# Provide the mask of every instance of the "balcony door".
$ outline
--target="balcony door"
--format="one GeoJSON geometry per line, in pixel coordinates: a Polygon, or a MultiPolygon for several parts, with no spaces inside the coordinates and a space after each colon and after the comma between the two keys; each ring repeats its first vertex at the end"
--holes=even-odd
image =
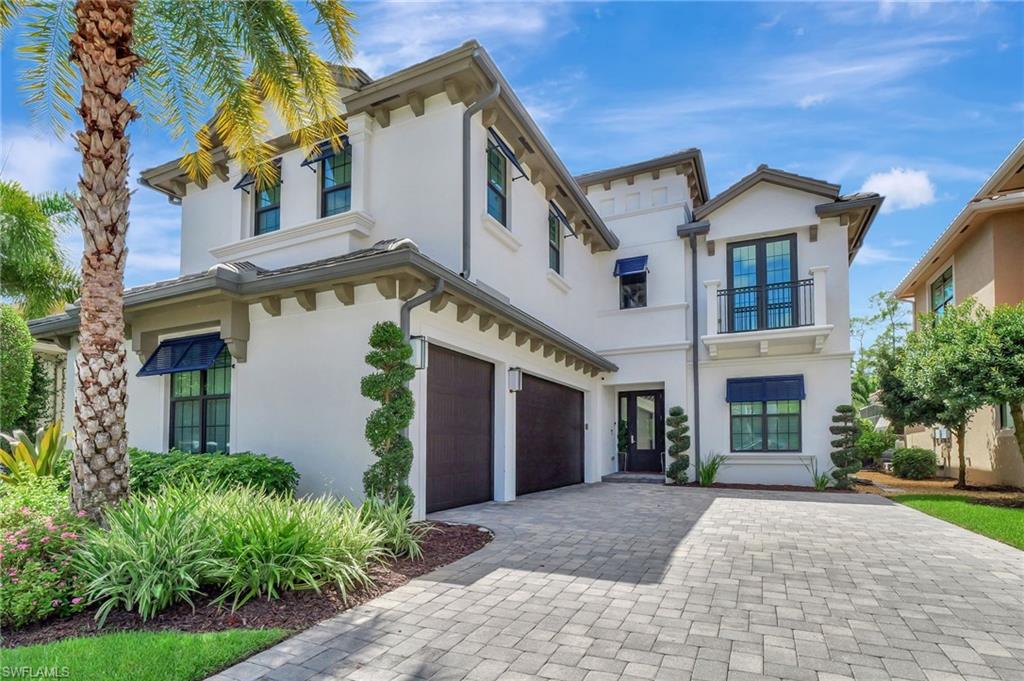
{"type": "Polygon", "coordinates": [[[728,267],[729,289],[727,303],[728,332],[738,332],[792,327],[797,325],[797,288],[796,235],[785,236],[728,244],[728,267]]]}

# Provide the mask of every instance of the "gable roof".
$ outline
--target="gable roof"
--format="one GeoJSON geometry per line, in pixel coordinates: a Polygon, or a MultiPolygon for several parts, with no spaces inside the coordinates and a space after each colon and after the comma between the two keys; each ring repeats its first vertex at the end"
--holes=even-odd
{"type": "Polygon", "coordinates": [[[694,218],[698,220],[702,219],[714,211],[761,182],[766,182],[785,187],[820,195],[827,198],[834,199],[839,197],[839,186],[820,180],[787,172],[761,164],[757,169],[718,194],[702,206],[694,210],[694,218]]]}
{"type": "Polygon", "coordinates": [[[944,259],[943,255],[954,248],[958,241],[958,237],[970,228],[970,220],[977,215],[1006,210],[1024,209],[1024,140],[1021,140],[966,205],[955,217],[894,289],[894,296],[903,299],[912,298],[916,284],[931,266],[944,259]]]}
{"type": "Polygon", "coordinates": [[[577,183],[584,188],[601,183],[607,189],[612,181],[625,178],[629,179],[640,174],[651,173],[675,167],[678,174],[684,174],[688,168],[691,172],[687,173],[690,184],[691,195],[695,195],[694,205],[699,206],[705,203],[709,198],[706,173],[701,152],[699,148],[691,148],[647,160],[606,169],[584,173],[576,176],[577,183]]]}

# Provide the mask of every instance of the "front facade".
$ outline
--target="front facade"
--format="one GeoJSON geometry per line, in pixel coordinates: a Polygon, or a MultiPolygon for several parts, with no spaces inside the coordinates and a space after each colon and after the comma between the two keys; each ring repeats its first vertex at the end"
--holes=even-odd
{"type": "MultiPolygon", "coordinates": [[[[912,304],[915,329],[924,313],[941,315],[946,307],[972,298],[989,310],[999,305],[1015,305],[1024,300],[1024,214],[1024,145],[1022,141],[1013,151],[905,277],[893,293],[912,304]]],[[[994,405],[975,412],[967,428],[965,448],[968,480],[973,484],[988,484],[1024,487],[1024,467],[1015,438],[1008,405],[994,405]]],[[[935,450],[943,474],[956,478],[959,468],[956,437],[945,429],[916,426],[907,429],[907,445],[935,450]]]]}
{"type": "MultiPolygon", "coordinates": [[[[687,410],[703,456],[726,455],[720,481],[810,485],[810,471],[829,469],[829,420],[835,405],[849,402],[848,267],[882,199],[876,195],[841,196],[838,186],[762,167],[716,197],[710,198],[701,154],[696,148],[628,166],[572,177],[481,46],[472,43],[376,81],[355,70],[342,91],[348,131],[344,146],[307,157],[278,126],[271,141],[280,151],[280,184],[259,189],[223,154],[205,187],[189,182],[173,161],[143,173],[142,182],[182,206],[181,277],[129,290],[125,297],[130,369],[128,423],[131,445],[149,450],[258,451],[291,459],[301,474],[300,491],[362,496],[362,472],[374,461],[363,436],[363,422],[375,405],[358,393],[370,329],[380,320],[399,322],[417,347],[416,412],[409,433],[415,453],[411,478],[418,514],[491,499],[507,501],[525,493],[599,479],[615,471],[665,471],[664,414],[675,404],[687,410]],[[618,453],[622,422],[628,451],[618,453]]],[[[34,334],[76,351],[77,309],[31,323],[34,334]]]]}

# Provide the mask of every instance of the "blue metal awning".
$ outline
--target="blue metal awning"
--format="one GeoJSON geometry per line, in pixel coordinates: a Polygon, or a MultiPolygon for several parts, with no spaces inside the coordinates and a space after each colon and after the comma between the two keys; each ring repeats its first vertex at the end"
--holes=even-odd
{"type": "Polygon", "coordinates": [[[613,276],[618,277],[641,273],[647,271],[648,255],[642,255],[628,258],[616,259],[613,276]]]}
{"type": "Polygon", "coordinates": [[[225,346],[224,342],[217,333],[164,340],[147,360],[136,376],[151,376],[198,370],[210,369],[225,346]]]}
{"type": "MultiPolygon", "coordinates": [[[[323,160],[333,157],[335,154],[335,150],[330,141],[323,141],[318,144],[316,150],[312,155],[301,162],[300,166],[305,167],[310,167],[323,160]]],[[[348,137],[344,135],[340,137],[342,144],[342,149],[348,145],[348,137]]]]}
{"type": "Polygon", "coordinates": [[[802,375],[790,375],[788,376],[775,376],[751,378],[739,378],[727,379],[726,402],[751,402],[793,400],[802,400],[806,397],[804,385],[804,379],[802,375]]]}
{"type": "Polygon", "coordinates": [[[549,201],[550,210],[556,217],[563,224],[570,235],[578,238],[578,235],[574,232],[566,215],[554,201],[549,201]]]}
{"type": "Polygon", "coordinates": [[[513,151],[493,128],[489,128],[490,136],[491,140],[514,166],[518,170],[522,177],[526,178],[527,175],[520,162],[513,151]]]}
{"type": "MultiPolygon", "coordinates": [[[[255,175],[251,172],[246,172],[234,186],[233,189],[236,190],[241,189],[247,193],[250,193],[250,188],[255,184],[255,175]]],[[[278,178],[279,182],[281,181],[280,170],[280,166],[281,162],[279,158],[273,160],[273,163],[279,168],[278,178]]]]}

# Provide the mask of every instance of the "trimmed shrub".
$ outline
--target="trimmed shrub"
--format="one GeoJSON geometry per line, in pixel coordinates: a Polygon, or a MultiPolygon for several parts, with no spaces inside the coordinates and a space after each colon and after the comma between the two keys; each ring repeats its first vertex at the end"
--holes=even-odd
{"type": "Polygon", "coordinates": [[[23,416],[29,392],[33,359],[32,350],[33,340],[26,322],[12,306],[0,305],[0,430],[9,431],[23,416]]]}
{"type": "Polygon", "coordinates": [[[414,414],[414,403],[412,393],[407,384],[415,376],[415,369],[411,363],[412,348],[404,338],[400,327],[392,322],[378,322],[372,329],[369,340],[371,350],[365,357],[366,363],[377,370],[361,379],[361,395],[382,404],[367,417],[364,436],[377,459],[363,475],[364,490],[366,498],[377,497],[387,502],[411,503],[414,495],[408,484],[413,458],[412,444],[404,433],[414,414]]]}
{"type": "Polygon", "coordinates": [[[76,582],[76,575],[71,566],[71,555],[81,542],[81,533],[88,521],[69,512],[67,494],[53,478],[31,478],[20,485],[0,484],[0,627],[17,628],[55,616],[64,616],[84,608],[84,602],[76,582]]]}
{"type": "Polygon", "coordinates": [[[130,448],[129,455],[131,466],[131,487],[134,494],[153,495],[168,486],[191,480],[210,486],[262,488],[273,494],[293,495],[300,476],[291,463],[280,458],[247,452],[232,454],[202,454],[177,451],[159,453],[130,448]]]}
{"type": "Polygon", "coordinates": [[[835,448],[830,456],[835,467],[831,472],[837,489],[848,489],[853,485],[849,477],[861,469],[861,461],[856,445],[860,430],[855,418],[855,408],[850,405],[838,405],[835,410],[829,430],[836,438],[831,441],[831,445],[835,448]]]}
{"type": "Polygon", "coordinates": [[[902,448],[895,451],[892,458],[893,473],[900,478],[917,480],[930,478],[935,475],[937,468],[935,453],[931,450],[920,448],[902,448]]]}
{"type": "Polygon", "coordinates": [[[673,460],[667,471],[667,476],[677,485],[685,484],[688,480],[688,471],[690,463],[690,457],[685,453],[690,447],[691,439],[689,435],[688,417],[681,406],[675,406],[670,408],[666,423],[669,429],[665,436],[671,443],[668,454],[673,460]]]}

